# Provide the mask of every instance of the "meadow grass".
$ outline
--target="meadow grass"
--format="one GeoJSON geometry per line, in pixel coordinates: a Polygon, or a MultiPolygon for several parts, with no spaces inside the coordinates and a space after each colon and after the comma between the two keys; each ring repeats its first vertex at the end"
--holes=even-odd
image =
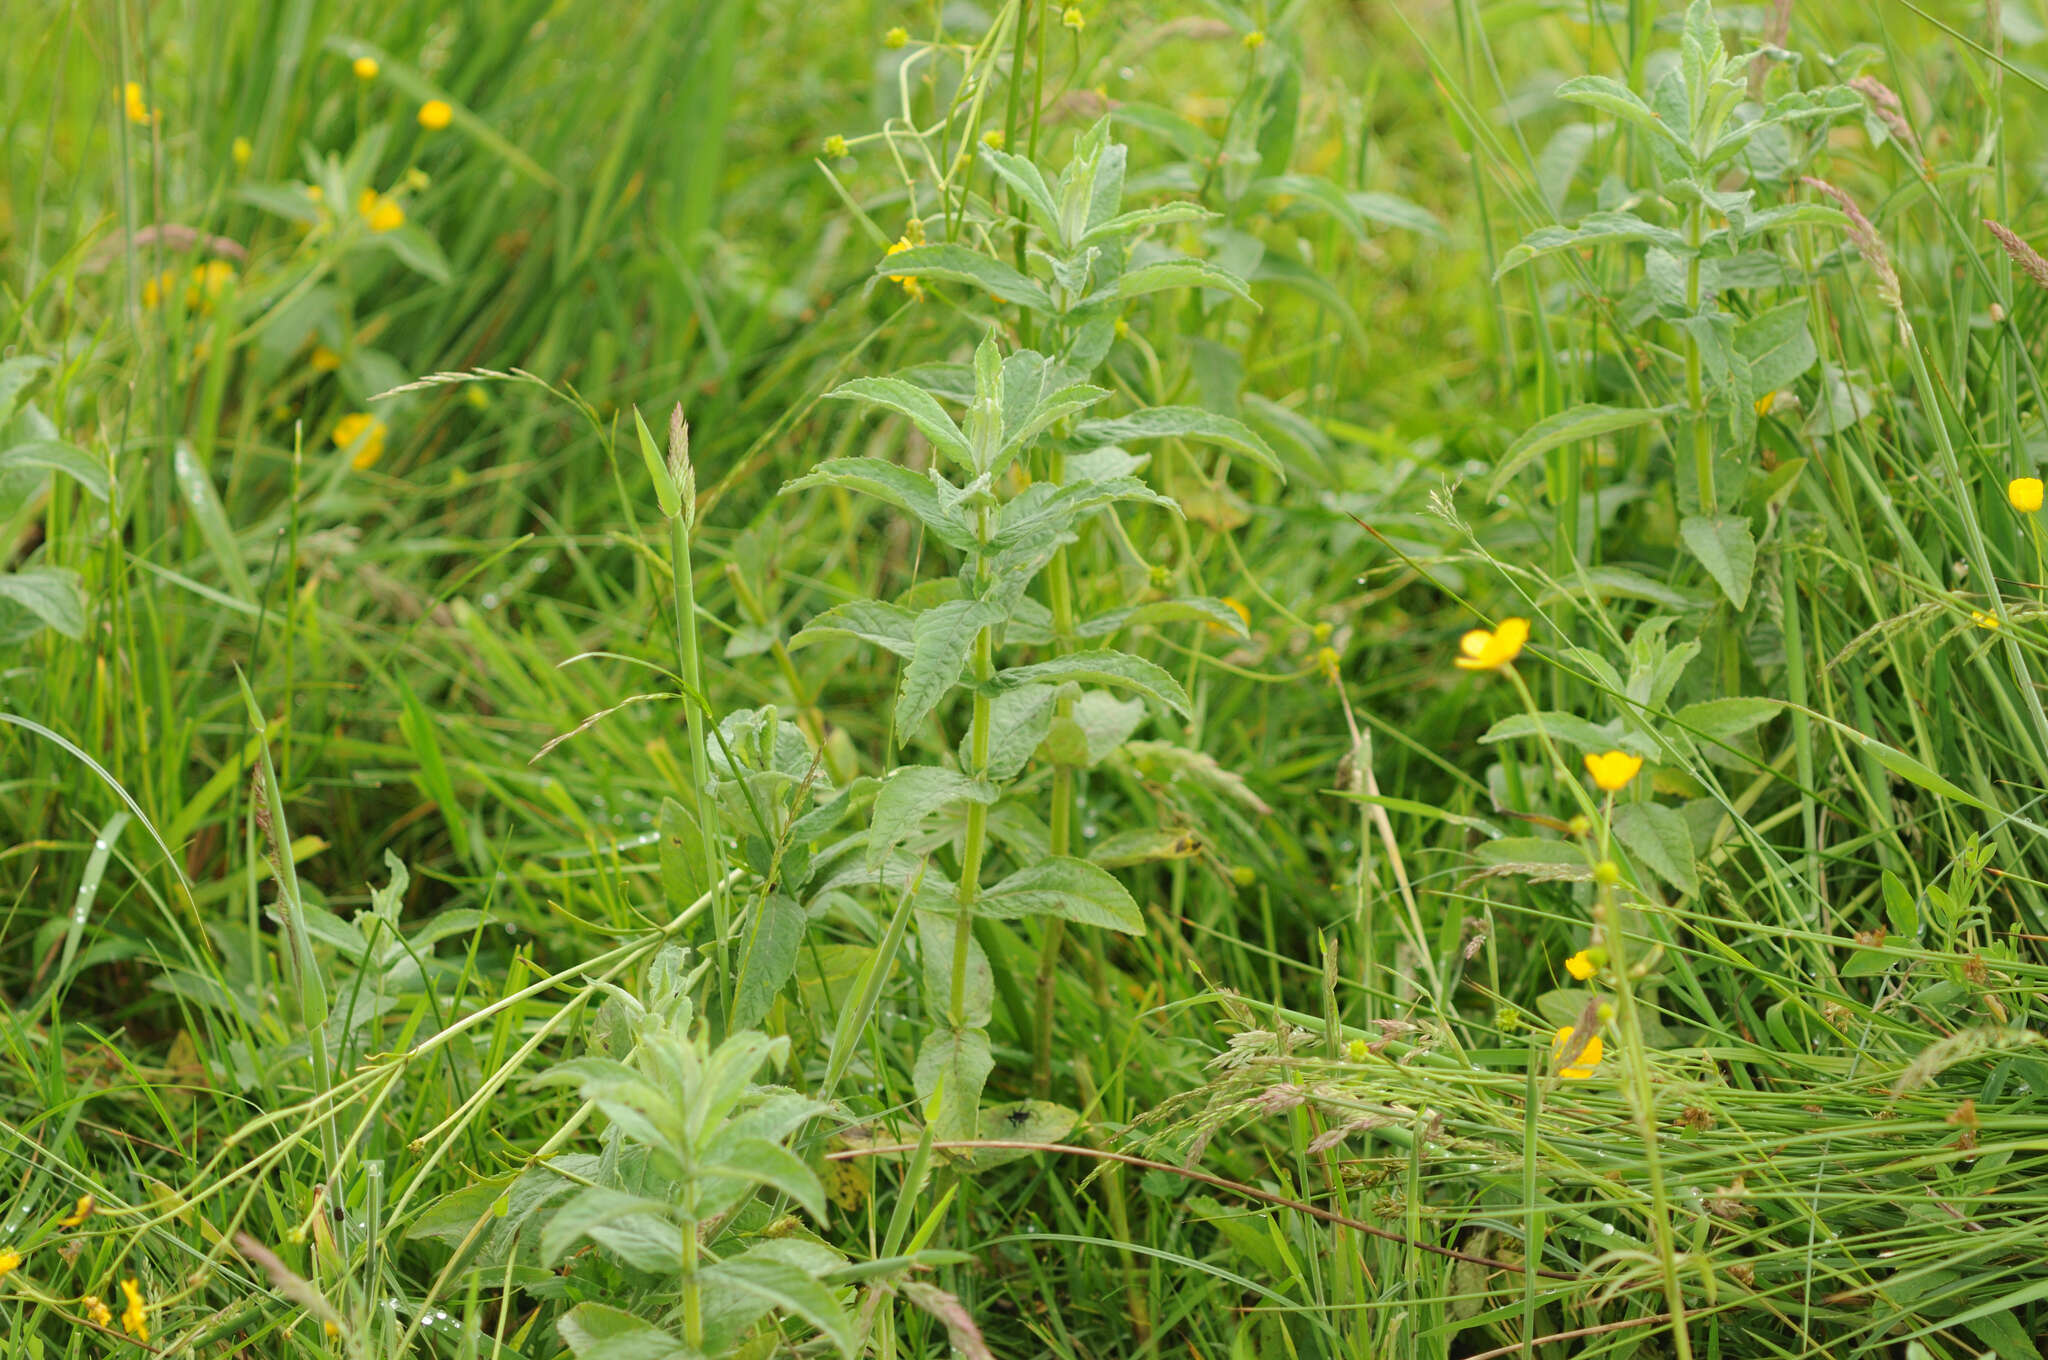
{"type": "Polygon", "coordinates": [[[334,1356],[1966,1356],[2037,1357],[2048,1329],[2041,1034],[2048,717],[2042,706],[2041,374],[2040,16],[2035,8],[1404,5],[312,5],[3,5],[0,281],[0,1149],[0,1299],[11,1353],[334,1356]]]}

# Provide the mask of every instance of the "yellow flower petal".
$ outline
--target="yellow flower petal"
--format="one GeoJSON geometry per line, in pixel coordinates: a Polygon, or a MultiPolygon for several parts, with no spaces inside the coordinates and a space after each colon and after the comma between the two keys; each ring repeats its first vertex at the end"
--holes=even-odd
{"type": "Polygon", "coordinates": [[[1581,950],[1565,959],[1565,967],[1570,976],[1579,981],[1585,981],[1591,979],[1597,971],[1597,966],[1589,956],[1588,951],[1581,950]]]}
{"type": "Polygon", "coordinates": [[[362,56],[355,59],[352,64],[352,68],[358,79],[365,81],[375,80],[380,70],[380,65],[374,57],[362,56]]]}
{"type": "Polygon", "coordinates": [[[334,429],[332,438],[337,447],[351,454],[351,466],[358,470],[367,470],[380,460],[385,448],[387,428],[381,420],[364,413],[353,413],[340,418],[334,429]]]}
{"type": "Polygon", "coordinates": [[[2008,483],[2008,498],[2012,508],[2021,513],[2028,514],[2038,513],[2042,508],[2044,500],[2044,485],[2041,478],[2022,477],[2008,483]]]}
{"type": "MultiPolygon", "coordinates": [[[[1583,1080],[1592,1076],[1603,1055],[1603,1045],[1601,1037],[1595,1033],[1569,1067],[1563,1067],[1557,1074],[1566,1079],[1583,1080]]],[[[1561,1060],[1572,1044],[1575,1032],[1574,1027],[1568,1025],[1557,1029],[1553,1042],[1553,1061],[1561,1060]]]]}
{"type": "Polygon", "coordinates": [[[1644,762],[1643,758],[1617,750],[1598,754],[1588,753],[1584,758],[1585,767],[1598,787],[1604,791],[1615,792],[1627,786],[1639,772],[1644,762]]]}
{"type": "Polygon", "coordinates": [[[447,102],[437,98],[424,102],[417,113],[417,121],[422,128],[431,131],[443,130],[452,123],[452,106],[447,102]]]}
{"type": "Polygon", "coordinates": [[[1475,629],[1466,633],[1460,641],[1461,655],[1454,660],[1459,668],[1470,670],[1495,670],[1512,662],[1519,656],[1529,636],[1530,626],[1525,618],[1511,617],[1503,620],[1496,630],[1475,629]]]}

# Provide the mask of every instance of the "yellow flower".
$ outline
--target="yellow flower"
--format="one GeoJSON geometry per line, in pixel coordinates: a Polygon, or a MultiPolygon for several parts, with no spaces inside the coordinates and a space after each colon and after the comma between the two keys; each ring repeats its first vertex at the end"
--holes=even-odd
{"type": "Polygon", "coordinates": [[[352,64],[352,68],[357,78],[367,82],[375,79],[379,75],[380,65],[376,59],[367,55],[356,58],[352,64]]]}
{"type": "Polygon", "coordinates": [[[1596,754],[1588,753],[1584,758],[1585,767],[1599,788],[1608,792],[1615,792],[1627,786],[1642,768],[1643,758],[1617,750],[1596,754]]]}
{"type": "Polygon", "coordinates": [[[1768,416],[1771,412],[1779,395],[1775,390],[1766,393],[1756,399],[1754,406],[1755,414],[1760,418],[1768,416]]]}
{"type": "Polygon", "coordinates": [[[144,99],[141,84],[130,81],[123,86],[123,99],[124,113],[130,123],[147,127],[157,120],[158,111],[150,107],[144,99]]]}
{"type": "Polygon", "coordinates": [[[1085,18],[1079,6],[1068,6],[1062,14],[1062,25],[1078,33],[1085,27],[1085,18]]]}
{"type": "Polygon", "coordinates": [[[399,204],[390,197],[367,188],[359,195],[358,206],[359,212],[373,232],[383,233],[395,230],[405,223],[405,214],[399,204]]]}
{"type": "Polygon", "coordinates": [[[839,159],[846,157],[849,153],[848,145],[844,136],[840,134],[833,134],[826,138],[824,144],[824,152],[828,158],[839,159]]]}
{"type": "Polygon", "coordinates": [[[121,1323],[124,1331],[138,1340],[145,1342],[149,1339],[146,1305],[134,1279],[126,1277],[120,1281],[120,1287],[126,1300],[125,1306],[121,1314],[121,1323]]]}
{"type": "MultiPolygon", "coordinates": [[[[1222,597],[1220,602],[1240,619],[1248,630],[1250,622],[1250,614],[1248,608],[1240,601],[1232,597],[1222,597]]],[[[1227,625],[1211,620],[1207,625],[1213,631],[1227,635],[1232,632],[1227,625]]]]}
{"type": "MultiPolygon", "coordinates": [[[[890,281],[899,283],[914,301],[923,301],[925,296],[920,281],[913,276],[894,275],[888,276],[890,281]]],[[[913,243],[907,235],[888,247],[885,256],[891,256],[913,248],[913,243]]]]}
{"type": "Polygon", "coordinates": [[[364,413],[352,413],[341,418],[334,428],[332,439],[338,448],[352,453],[351,466],[358,470],[367,470],[378,462],[384,451],[387,429],[383,422],[375,417],[364,413]]]}
{"type": "Polygon", "coordinates": [[[1598,970],[1598,965],[1590,956],[1590,951],[1582,950],[1565,959],[1565,967],[1570,976],[1579,981],[1586,981],[1593,977],[1598,970]]]}
{"type": "Polygon", "coordinates": [[[23,1258],[19,1253],[10,1248],[0,1248],[0,1280],[21,1266],[23,1258]]]}
{"type": "Polygon", "coordinates": [[[1992,614],[1979,610],[1972,610],[1970,618],[1973,624],[1981,629],[1990,630],[1997,630],[2000,625],[1998,619],[1992,614]]]}
{"type": "Polygon", "coordinates": [[[982,134],[981,140],[983,144],[992,149],[1000,150],[1004,148],[1006,141],[1005,133],[1000,129],[989,129],[982,134]]]}
{"type": "Polygon", "coordinates": [[[81,1301],[88,1317],[96,1325],[103,1328],[110,1326],[113,1320],[113,1314],[106,1304],[97,1296],[87,1294],[81,1301]]]}
{"type": "Polygon", "coordinates": [[[1327,645],[1318,649],[1315,655],[1315,663],[1326,681],[1333,684],[1338,683],[1340,676],[1340,657],[1335,649],[1327,645]]]}
{"type": "Polygon", "coordinates": [[[154,308],[160,304],[163,299],[169,296],[176,283],[176,272],[167,270],[152,278],[144,280],[141,289],[141,302],[145,308],[154,308]]]}
{"type": "Polygon", "coordinates": [[[58,1227],[76,1227],[83,1223],[92,1213],[95,1207],[95,1197],[89,1193],[78,1198],[74,1212],[58,1221],[58,1227]]]}
{"type": "Polygon", "coordinates": [[[321,185],[315,184],[307,185],[305,192],[308,199],[316,204],[324,202],[324,191],[321,185]]]}
{"type": "MultiPolygon", "coordinates": [[[[1563,1067],[1558,1074],[1563,1078],[1576,1080],[1589,1079],[1603,1056],[1603,1044],[1599,1035],[1595,1034],[1589,1040],[1570,1066],[1563,1067]]],[[[1575,1033],[1575,1027],[1568,1025],[1557,1029],[1553,1042],[1553,1061],[1561,1060],[1572,1044],[1575,1033]]]]}
{"type": "Polygon", "coordinates": [[[316,344],[309,357],[309,366],[314,372],[325,373],[334,372],[341,366],[342,360],[339,354],[323,345],[316,344]]]}
{"type": "Polygon", "coordinates": [[[1346,1053],[1349,1059],[1355,1062],[1364,1062],[1370,1055],[1370,1048],[1366,1040],[1362,1038],[1354,1038],[1348,1042],[1346,1053]]]}
{"type": "Polygon", "coordinates": [[[893,50],[903,48],[908,44],[910,37],[906,29],[900,26],[890,28],[885,34],[883,41],[885,47],[893,50]]]}
{"type": "Polygon", "coordinates": [[[1514,661],[1521,652],[1529,634],[1529,624],[1526,619],[1511,617],[1503,620],[1496,630],[1475,629],[1466,633],[1460,643],[1461,655],[1454,660],[1459,668],[1470,670],[1496,670],[1514,661]]]}
{"type": "Polygon", "coordinates": [[[231,147],[231,156],[237,167],[246,167],[250,162],[253,156],[253,145],[246,136],[238,136],[233,139],[231,147]]]}
{"type": "Polygon", "coordinates": [[[2026,477],[2012,480],[2008,486],[2009,502],[2015,510],[2025,514],[2037,513],[2042,509],[2044,497],[2043,481],[2038,478],[2026,477]]]}
{"type": "Polygon", "coordinates": [[[422,128],[431,131],[446,129],[452,121],[452,107],[448,102],[438,99],[432,99],[423,103],[418,111],[417,120],[422,128]]]}
{"type": "Polygon", "coordinates": [[[1242,41],[1243,45],[1247,50],[1255,51],[1264,46],[1266,42],[1266,36],[1263,30],[1253,30],[1244,35],[1242,41]]]}
{"type": "Polygon", "coordinates": [[[1114,321],[1113,326],[1116,337],[1120,339],[1128,338],[1130,331],[1129,322],[1123,317],[1119,316],[1114,321]]]}

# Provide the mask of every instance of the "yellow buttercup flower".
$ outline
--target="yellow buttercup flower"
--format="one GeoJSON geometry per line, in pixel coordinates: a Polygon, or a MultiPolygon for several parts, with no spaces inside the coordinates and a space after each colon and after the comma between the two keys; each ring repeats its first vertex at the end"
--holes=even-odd
{"type": "Polygon", "coordinates": [[[842,159],[849,154],[848,144],[844,136],[840,134],[832,134],[825,139],[824,150],[826,156],[833,159],[842,159]]]}
{"type": "Polygon", "coordinates": [[[432,99],[423,103],[418,111],[417,120],[422,128],[431,131],[446,129],[452,121],[452,107],[448,102],[438,99],[432,99]]]}
{"type": "Polygon", "coordinates": [[[1459,668],[1470,670],[1496,670],[1514,661],[1519,655],[1529,636],[1530,625],[1526,619],[1511,617],[1503,620],[1496,630],[1475,629],[1465,633],[1460,644],[1461,655],[1454,660],[1459,668]]]}
{"type": "Polygon", "coordinates": [[[143,96],[142,86],[137,82],[126,82],[123,88],[123,102],[124,112],[129,122],[142,126],[154,124],[159,112],[149,106],[143,96]]]}
{"type": "Polygon", "coordinates": [[[405,215],[399,204],[391,197],[367,188],[359,194],[358,211],[373,232],[383,233],[395,230],[404,224],[405,215]]]}
{"type": "Polygon", "coordinates": [[[1999,621],[1993,614],[1980,610],[1972,610],[1970,618],[1973,624],[1981,629],[1990,630],[1995,630],[1999,628],[1999,621]]]}
{"type": "MultiPolygon", "coordinates": [[[[916,277],[900,275],[888,276],[891,282],[899,283],[914,301],[922,301],[926,298],[920,282],[916,277]]],[[[907,235],[888,247],[885,256],[891,256],[912,249],[914,245],[907,235]]]]}
{"type": "Polygon", "coordinates": [[[351,453],[351,466],[358,470],[367,470],[379,461],[384,451],[387,428],[381,420],[365,413],[352,413],[341,418],[334,428],[332,439],[338,448],[351,453]]]}
{"type": "Polygon", "coordinates": [[[62,1227],[76,1227],[83,1223],[94,1211],[96,1201],[94,1195],[86,1194],[78,1198],[73,1213],[59,1220],[58,1225],[62,1227]]]}
{"type": "Polygon", "coordinates": [[[375,58],[368,56],[360,56],[353,61],[352,66],[353,71],[357,78],[367,82],[375,79],[380,71],[380,65],[375,58]]]}
{"type": "Polygon", "coordinates": [[[316,372],[327,373],[338,370],[342,362],[341,355],[323,345],[316,344],[309,357],[309,367],[316,372]]]}
{"type": "Polygon", "coordinates": [[[81,1301],[87,1315],[93,1323],[102,1328],[110,1326],[113,1320],[113,1314],[106,1304],[97,1296],[87,1294],[81,1301]]]}
{"type": "Polygon", "coordinates": [[[124,1278],[119,1283],[126,1302],[120,1318],[125,1332],[140,1341],[146,1342],[150,1337],[147,1322],[147,1307],[134,1278],[124,1278]]]}
{"type": "Polygon", "coordinates": [[[1565,967],[1570,976],[1579,981],[1590,980],[1598,970],[1598,965],[1591,956],[1590,951],[1582,950],[1568,957],[1565,961],[1565,967]]]}
{"type": "Polygon", "coordinates": [[[883,43],[886,48],[894,50],[905,47],[911,38],[907,30],[900,26],[889,28],[884,36],[883,43]]]}
{"type": "Polygon", "coordinates": [[[231,147],[231,155],[236,167],[246,167],[250,162],[253,156],[253,145],[246,136],[238,136],[233,139],[231,147]]]}
{"type": "Polygon", "coordinates": [[[1085,26],[1085,18],[1079,6],[1068,6],[1062,14],[1062,25],[1076,32],[1080,32],[1085,26]]]}
{"type": "Polygon", "coordinates": [[[2026,477],[2012,480],[2008,485],[2008,500],[2015,510],[2025,514],[2037,513],[2042,509],[2044,498],[2044,484],[2040,478],[2026,477]]]}
{"type": "Polygon", "coordinates": [[[18,1252],[10,1248],[0,1248],[0,1280],[17,1269],[22,1263],[23,1258],[18,1252]]]}
{"type": "Polygon", "coordinates": [[[989,129],[983,133],[981,139],[982,143],[992,149],[999,150],[1003,149],[1006,143],[1006,135],[1002,129],[989,129]]]}
{"type": "MultiPolygon", "coordinates": [[[[1595,1033],[1587,1042],[1570,1066],[1562,1067],[1558,1073],[1563,1078],[1577,1080],[1589,1079],[1603,1056],[1603,1045],[1601,1037],[1595,1033]]],[[[1557,1029],[1553,1042],[1552,1061],[1561,1060],[1573,1044],[1575,1027],[1568,1025],[1557,1029]]]]}
{"type": "Polygon", "coordinates": [[[1644,762],[1642,758],[1616,749],[1600,754],[1588,753],[1584,758],[1585,767],[1599,788],[1608,792],[1616,792],[1627,786],[1639,772],[1644,762]]]}
{"type": "Polygon", "coordinates": [[[1244,47],[1248,50],[1255,51],[1263,47],[1267,40],[1263,30],[1253,30],[1244,35],[1242,41],[1244,47]]]}

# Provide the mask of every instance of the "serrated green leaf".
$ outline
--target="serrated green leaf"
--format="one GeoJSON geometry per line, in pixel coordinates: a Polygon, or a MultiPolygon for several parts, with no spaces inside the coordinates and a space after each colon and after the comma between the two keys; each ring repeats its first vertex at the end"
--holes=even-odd
{"type": "Polygon", "coordinates": [[[1603,245],[1643,242],[1659,246],[1675,255],[1688,256],[1695,253],[1678,232],[1649,223],[1631,214],[1619,212],[1597,212],[1588,215],[1575,227],[1548,227],[1535,230],[1504,254],[1495,274],[1496,282],[1514,269],[1538,259],[1567,250],[1588,249],[1603,245]]]}
{"type": "Polygon", "coordinates": [[[721,1136],[705,1151],[705,1162],[698,1167],[698,1174],[706,1178],[726,1178],[779,1190],[819,1219],[824,1217],[825,1192],[822,1183],[810,1167],[786,1148],[766,1138],[721,1136]]]}
{"type": "Polygon", "coordinates": [[[1685,141],[1685,130],[1672,128],[1639,96],[1618,81],[1605,76],[1589,75],[1565,81],[1555,92],[1558,98],[1597,109],[1647,131],[1682,154],[1690,153],[1685,141]]]}
{"type": "Polygon", "coordinates": [[[19,605],[44,624],[66,637],[76,640],[84,636],[86,629],[86,599],[82,576],[68,568],[32,567],[13,572],[0,572],[0,599],[19,605]]]}
{"type": "Polygon", "coordinates": [[[957,600],[940,604],[917,616],[913,626],[913,650],[896,699],[894,723],[899,740],[904,739],[929,715],[936,704],[955,686],[972,653],[977,635],[985,628],[1001,622],[1001,611],[980,600],[957,600]]]}
{"type": "Polygon", "coordinates": [[[110,479],[106,469],[89,454],[73,445],[57,440],[28,440],[0,452],[0,472],[20,468],[59,473],[75,481],[96,499],[105,502],[109,497],[110,479]]]}
{"type": "Polygon", "coordinates": [[[836,1301],[831,1290],[802,1270],[758,1251],[720,1261],[701,1273],[706,1289],[732,1288],[753,1295],[780,1310],[803,1319],[827,1338],[842,1357],[851,1359],[857,1343],[852,1321],[836,1301]]]}
{"type": "Polygon", "coordinates": [[[818,465],[809,473],[783,485],[781,494],[823,485],[838,485],[865,492],[915,517],[943,544],[964,551],[973,550],[978,543],[964,512],[941,497],[932,478],[877,458],[838,458],[818,465]]]}
{"type": "Polygon", "coordinates": [[[902,414],[942,453],[964,469],[972,466],[968,441],[959,427],[928,391],[899,378],[861,378],[846,382],[825,395],[828,399],[860,401],[902,414]]]}
{"type": "Polygon", "coordinates": [[[870,869],[879,868],[885,857],[927,817],[952,804],[965,801],[993,803],[997,791],[989,783],[940,766],[910,766],[897,769],[881,782],[872,815],[867,856],[870,869]]]}
{"type": "MultiPolygon", "coordinates": [[[[958,924],[957,902],[951,892],[936,894],[922,893],[917,914],[918,950],[926,993],[937,1010],[946,1011],[951,1005],[952,964],[958,924]],[[925,907],[926,900],[941,904],[935,907],[925,907]]],[[[985,1028],[992,1016],[994,997],[993,971],[988,957],[969,929],[968,956],[961,1001],[960,1020],[970,1028],[985,1028]]]]}
{"type": "Polygon", "coordinates": [[[1037,165],[1028,159],[983,145],[979,154],[990,170],[1012,188],[1028,207],[1041,229],[1064,248],[1067,244],[1062,237],[1058,209],[1037,165]]]}
{"type": "Polygon", "coordinates": [[[1144,919],[1134,899],[1115,877],[1095,864],[1068,857],[1053,857],[1019,870],[983,892],[975,905],[978,915],[1001,919],[1029,916],[1055,916],[1068,921],[1135,935],[1144,933],[1144,919]]]}
{"type": "Polygon", "coordinates": [[[755,904],[739,937],[730,1026],[739,1029],[750,1028],[766,1016],[775,998],[794,971],[808,920],[801,905],[780,893],[772,893],[755,904]]]}
{"type": "Polygon", "coordinates": [[[578,1360],[700,1360],[699,1356],[675,1337],[621,1309],[586,1301],[569,1310],[556,1322],[556,1330],[578,1360]]]}
{"type": "Polygon", "coordinates": [[[1699,887],[1690,828],[1684,817],[1675,809],[1652,803],[1629,803],[1616,808],[1613,817],[1613,831],[1623,845],[1661,878],[1688,894],[1696,894],[1699,887]]]}
{"type": "Polygon", "coordinates": [[[1117,278],[1113,295],[1124,300],[1167,290],[1186,287],[1218,289],[1257,307],[1244,278],[1209,261],[1190,257],[1159,261],[1127,272],[1117,278]]]}
{"type": "Polygon", "coordinates": [[[1053,718],[1056,688],[1049,685],[1027,685],[995,695],[990,704],[990,758],[988,774],[992,780],[1005,781],[1018,774],[1044,738],[1053,718]]]}
{"type": "Polygon", "coordinates": [[[1046,661],[1004,670],[994,678],[998,691],[1028,684],[1076,682],[1132,691],[1154,698],[1184,716],[1192,716],[1191,703],[1177,680],[1156,664],[1117,651],[1089,651],[1057,657],[1046,661]]]}
{"type": "Polygon", "coordinates": [[[828,638],[847,637],[881,647],[899,657],[910,658],[914,645],[913,627],[918,616],[909,610],[887,602],[858,600],[836,606],[816,616],[789,641],[789,649],[793,651],[828,638]]]}
{"type": "Polygon", "coordinates": [[[1568,713],[1548,711],[1532,714],[1515,714],[1499,720],[1479,739],[1483,745],[1519,738],[1536,738],[1539,728],[1558,744],[1596,753],[1614,749],[1625,740],[1609,728],[1568,713]]]}
{"type": "Polygon", "coordinates": [[[1125,212],[1112,217],[1085,232],[1073,248],[1078,249],[1132,234],[1150,227],[1209,219],[1218,215],[1195,203],[1180,201],[1125,212]]]}
{"type": "Polygon", "coordinates": [[[979,1029],[936,1028],[923,1041],[913,1068],[914,1089],[928,1112],[929,1123],[936,1138],[948,1140],[972,1139],[977,1131],[980,1096],[993,1065],[986,1033],[979,1029]],[[936,1112],[931,1108],[936,1097],[936,1112]]]}
{"type": "Polygon", "coordinates": [[[1782,711],[1783,705],[1775,700],[1746,697],[1730,697],[1700,702],[1685,706],[1672,715],[1674,723],[1700,739],[1726,744],[1770,720],[1782,711]]]}
{"type": "Polygon", "coordinates": [[[1053,312],[1052,299],[1043,287],[1006,264],[959,245],[938,244],[917,247],[888,256],[876,266],[875,273],[889,277],[917,277],[964,283],[981,289],[1003,300],[1042,313],[1053,312]]]}
{"type": "Polygon", "coordinates": [[[1284,479],[1286,472],[1266,441],[1240,421],[1195,407],[1167,406],[1148,408],[1123,417],[1085,422],[1076,430],[1078,437],[1104,444],[1125,444],[1158,438],[1177,438],[1220,446],[1248,456],[1284,479]]]}
{"type": "Polygon", "coordinates": [[[1543,419],[1527,429],[1502,454],[1487,485],[1486,498],[1492,500],[1512,477],[1542,455],[1565,444],[1654,423],[1685,409],[1676,405],[1642,408],[1619,408],[1596,404],[1582,404],[1543,419]]]}
{"type": "Polygon", "coordinates": [[[1687,516],[1680,524],[1680,537],[1737,610],[1744,608],[1749,597],[1756,563],[1756,548],[1748,519],[1742,516],[1695,516],[1687,516]]]}

